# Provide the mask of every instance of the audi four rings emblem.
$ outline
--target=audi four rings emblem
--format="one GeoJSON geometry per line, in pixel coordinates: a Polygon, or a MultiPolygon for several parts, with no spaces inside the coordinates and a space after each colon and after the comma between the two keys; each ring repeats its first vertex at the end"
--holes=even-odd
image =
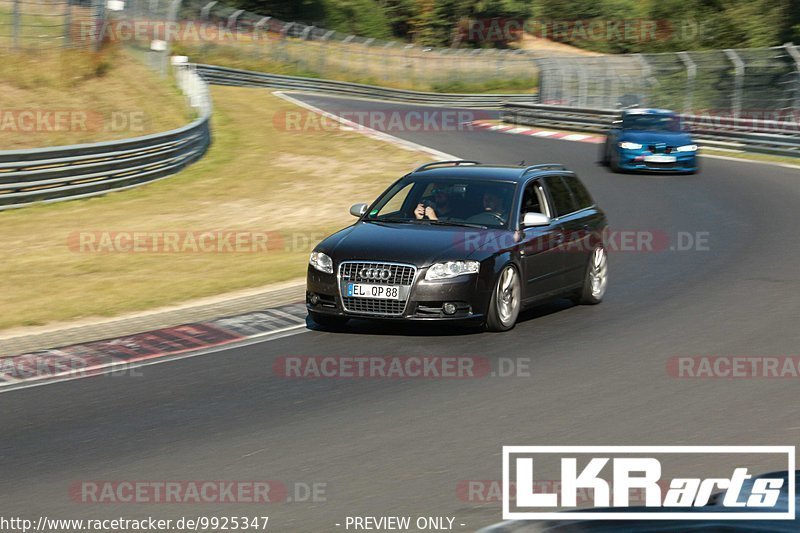
{"type": "Polygon", "coordinates": [[[391,277],[391,273],[388,269],[372,268],[362,268],[359,272],[359,276],[363,278],[379,280],[387,280],[391,277]]]}

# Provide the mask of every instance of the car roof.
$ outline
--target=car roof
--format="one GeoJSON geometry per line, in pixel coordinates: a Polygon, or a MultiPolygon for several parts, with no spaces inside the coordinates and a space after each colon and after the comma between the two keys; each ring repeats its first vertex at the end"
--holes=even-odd
{"type": "Polygon", "coordinates": [[[492,181],[502,181],[521,182],[525,181],[530,177],[540,172],[553,170],[572,173],[560,164],[549,164],[526,166],[475,164],[454,164],[447,166],[437,166],[433,168],[427,168],[421,167],[406,176],[411,177],[424,177],[448,179],[478,179],[492,181]]]}
{"type": "Polygon", "coordinates": [[[676,112],[668,109],[652,108],[632,108],[623,110],[623,115],[675,115],[676,112]]]}

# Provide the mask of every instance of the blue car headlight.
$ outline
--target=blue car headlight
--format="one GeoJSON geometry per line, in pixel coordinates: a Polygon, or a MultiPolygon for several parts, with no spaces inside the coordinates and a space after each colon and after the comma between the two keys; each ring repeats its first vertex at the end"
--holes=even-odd
{"type": "Polygon", "coordinates": [[[635,143],[627,141],[623,141],[618,143],[619,148],[627,150],[638,150],[642,148],[642,144],[635,143]]]}
{"type": "Polygon", "coordinates": [[[676,148],[677,153],[678,152],[693,152],[697,151],[698,147],[698,146],[694,144],[690,144],[688,145],[680,146],[676,148]]]}
{"type": "Polygon", "coordinates": [[[333,272],[333,262],[331,258],[325,254],[320,252],[312,252],[309,259],[309,264],[318,270],[325,273],[332,274],[333,272]]]}

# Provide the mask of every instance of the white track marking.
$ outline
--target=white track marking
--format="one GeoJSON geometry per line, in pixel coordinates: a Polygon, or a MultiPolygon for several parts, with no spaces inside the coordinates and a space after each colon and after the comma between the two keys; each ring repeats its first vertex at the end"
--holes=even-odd
{"type": "Polygon", "coordinates": [[[409,141],[361,125],[319,108],[288,95],[280,91],[271,93],[280,98],[311,111],[336,121],[346,126],[351,127],[357,132],[398,146],[408,150],[422,152],[440,160],[453,160],[461,158],[409,141]]]}

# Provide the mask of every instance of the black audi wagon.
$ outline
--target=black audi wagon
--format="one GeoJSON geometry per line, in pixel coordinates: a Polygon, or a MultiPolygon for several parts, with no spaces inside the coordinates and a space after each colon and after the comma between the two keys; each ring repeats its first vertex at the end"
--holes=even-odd
{"type": "Polygon", "coordinates": [[[601,302],[608,283],[607,253],[602,241],[607,225],[606,217],[575,173],[558,164],[543,164],[524,167],[487,165],[474,161],[458,160],[425,164],[396,181],[371,204],[359,203],[349,208],[357,222],[321,241],[311,253],[308,266],[306,303],[312,321],[324,326],[341,325],[351,318],[417,321],[450,321],[481,324],[491,331],[506,331],[514,326],[521,308],[548,299],[567,296],[577,303],[594,304],[601,302]]]}

